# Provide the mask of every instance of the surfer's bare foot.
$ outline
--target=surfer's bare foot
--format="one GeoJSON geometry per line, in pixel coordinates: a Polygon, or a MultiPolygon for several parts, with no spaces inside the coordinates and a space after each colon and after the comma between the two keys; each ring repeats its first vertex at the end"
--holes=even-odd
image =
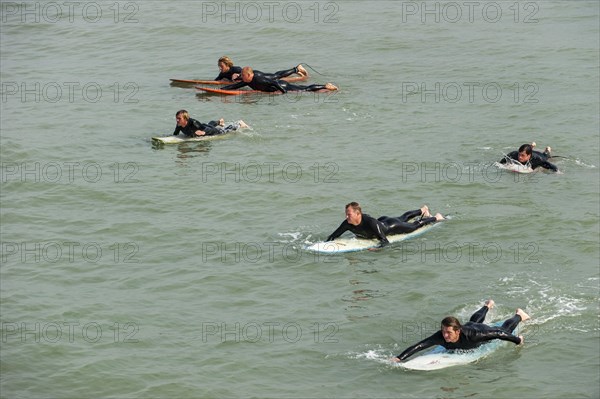
{"type": "Polygon", "coordinates": [[[220,119],[219,120],[219,126],[224,126],[225,124],[225,122],[223,118],[222,118],[220,119]]]}
{"type": "Polygon", "coordinates": [[[492,310],[495,305],[495,303],[493,299],[489,299],[487,300],[486,300],[484,304],[488,307],[488,309],[492,310]]]}
{"type": "Polygon", "coordinates": [[[523,322],[530,319],[530,316],[521,309],[519,307],[516,311],[516,314],[520,316],[521,317],[521,321],[523,322]]]}
{"type": "Polygon", "coordinates": [[[422,214],[422,217],[431,217],[431,215],[429,211],[429,209],[427,205],[423,205],[420,209],[422,214]]]}
{"type": "Polygon", "coordinates": [[[335,84],[330,83],[326,83],[325,86],[326,89],[328,90],[335,91],[333,90],[338,90],[337,86],[333,85],[335,84]]]}
{"type": "Polygon", "coordinates": [[[435,215],[436,221],[438,221],[445,220],[444,216],[440,213],[436,213],[435,215]]]}
{"type": "Polygon", "coordinates": [[[299,74],[306,77],[308,76],[308,73],[304,67],[300,64],[296,67],[296,69],[298,74],[299,74]]]}
{"type": "Polygon", "coordinates": [[[552,150],[550,146],[547,146],[545,149],[544,153],[549,156],[550,156],[552,150]]]}
{"type": "Polygon", "coordinates": [[[536,146],[536,142],[532,142],[531,144],[532,148],[535,148],[536,146]]]}
{"type": "Polygon", "coordinates": [[[246,128],[250,127],[242,120],[239,120],[238,123],[239,123],[239,127],[242,128],[246,128]]]}

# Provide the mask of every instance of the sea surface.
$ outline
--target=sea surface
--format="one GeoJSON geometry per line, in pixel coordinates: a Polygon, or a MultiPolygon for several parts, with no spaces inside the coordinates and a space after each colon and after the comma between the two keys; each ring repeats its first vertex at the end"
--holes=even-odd
{"type": "Polygon", "coordinates": [[[596,398],[600,395],[599,256],[600,172],[600,3],[596,1],[402,1],[165,1],[1,2],[1,139],[0,398],[596,398]],[[487,321],[507,319],[520,306],[532,317],[520,327],[524,346],[507,343],[477,363],[430,372],[407,371],[387,360],[437,330],[441,319],[452,314],[465,321],[489,297],[497,302],[487,321]],[[345,203],[357,200],[367,214],[396,216],[425,204],[449,219],[422,236],[378,250],[326,256],[305,251],[306,246],[325,239],[343,220],[345,203]],[[272,73],[302,63],[310,73],[309,83],[333,82],[339,92],[225,97],[202,94],[192,86],[171,84],[170,79],[212,79],[218,74],[217,58],[228,54],[236,64],[272,73]],[[171,135],[178,109],[186,109],[195,120],[244,120],[252,128],[206,142],[154,147],[150,137],[171,135]],[[541,150],[550,145],[561,173],[510,174],[493,165],[503,154],[533,140],[541,150]]]}

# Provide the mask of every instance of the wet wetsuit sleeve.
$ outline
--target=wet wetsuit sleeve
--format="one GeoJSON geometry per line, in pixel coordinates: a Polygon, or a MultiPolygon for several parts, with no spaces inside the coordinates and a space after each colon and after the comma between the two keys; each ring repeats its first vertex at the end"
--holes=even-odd
{"type": "Polygon", "coordinates": [[[237,83],[236,83],[229,85],[227,85],[220,88],[223,90],[236,90],[243,87],[247,86],[248,84],[242,81],[237,83]]]}
{"type": "Polygon", "coordinates": [[[178,125],[177,124],[173,133],[173,135],[178,135],[179,133],[180,131],[181,133],[182,128],[178,125]]]}
{"type": "Polygon", "coordinates": [[[507,162],[507,158],[513,159],[514,160],[518,160],[518,151],[514,151],[510,153],[509,153],[499,161],[499,163],[504,164],[507,162]]]}
{"type": "MultiPolygon", "coordinates": [[[[367,220],[368,225],[371,230],[372,230],[376,237],[380,242],[380,247],[382,247],[388,244],[389,244],[389,242],[385,234],[382,229],[382,223],[377,220],[373,218],[369,217],[367,220]]],[[[365,218],[364,214],[362,218],[365,218]]]]}
{"type": "Polygon", "coordinates": [[[340,225],[326,240],[327,241],[331,241],[341,236],[344,232],[348,230],[349,225],[347,221],[343,221],[340,225]]]}
{"type": "Polygon", "coordinates": [[[558,172],[558,168],[554,165],[551,163],[547,161],[543,161],[538,165],[546,169],[551,170],[555,172],[558,172]]]}
{"type": "Polygon", "coordinates": [[[412,346],[411,346],[406,349],[399,355],[397,357],[401,362],[416,353],[423,350],[436,345],[443,345],[444,342],[443,337],[440,331],[438,332],[412,346]]]}

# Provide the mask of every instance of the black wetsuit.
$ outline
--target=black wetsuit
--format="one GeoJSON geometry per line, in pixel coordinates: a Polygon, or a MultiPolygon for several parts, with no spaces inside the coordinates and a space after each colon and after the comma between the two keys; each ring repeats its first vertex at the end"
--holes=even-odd
{"type": "MultiPolygon", "coordinates": [[[[558,168],[554,165],[548,161],[549,155],[538,151],[533,151],[530,159],[528,162],[532,169],[540,167],[551,170],[557,172],[558,168]]],[[[514,160],[518,162],[518,151],[513,151],[508,154],[498,162],[504,164],[508,162],[507,158],[514,160]]]]}
{"type": "Polygon", "coordinates": [[[215,79],[215,81],[226,80],[234,81],[233,80],[233,74],[237,74],[240,75],[242,71],[242,67],[236,66],[231,66],[227,72],[221,72],[215,79]]]}
{"type": "Polygon", "coordinates": [[[199,130],[204,131],[205,135],[209,136],[221,134],[226,131],[218,125],[220,124],[216,121],[211,121],[207,124],[202,123],[192,118],[188,118],[188,123],[185,127],[181,127],[177,125],[172,135],[177,135],[181,132],[188,137],[196,137],[195,132],[199,130]]]}
{"type": "MultiPolygon", "coordinates": [[[[266,77],[276,80],[281,78],[286,77],[298,72],[297,67],[296,67],[285,70],[279,71],[272,73],[264,73],[260,71],[254,71],[254,73],[258,72],[266,77]]],[[[216,81],[223,80],[228,80],[233,81],[233,74],[241,75],[242,68],[238,66],[232,66],[228,72],[221,72],[215,79],[216,81]]],[[[241,76],[238,76],[237,81],[241,80],[241,76]]]]}
{"type": "Polygon", "coordinates": [[[436,345],[440,345],[449,350],[459,349],[464,350],[473,349],[491,340],[498,339],[512,342],[520,345],[521,339],[511,333],[521,321],[521,317],[516,314],[511,318],[507,320],[499,327],[493,327],[488,325],[482,324],[489,309],[484,305],[482,308],[472,315],[470,320],[462,326],[458,341],[453,343],[449,343],[444,340],[441,330],[405,350],[398,357],[401,362],[417,352],[436,345]]]}
{"type": "Polygon", "coordinates": [[[223,90],[236,90],[243,87],[248,86],[254,90],[266,92],[278,92],[285,93],[288,91],[316,91],[326,89],[325,85],[321,85],[315,84],[307,86],[291,84],[291,83],[281,80],[281,78],[290,75],[276,75],[281,73],[285,73],[292,71],[290,74],[295,72],[297,68],[294,68],[289,70],[276,72],[275,74],[269,74],[258,71],[254,71],[253,79],[249,83],[241,82],[236,83],[222,87],[223,90]]]}
{"type": "Polygon", "coordinates": [[[422,214],[421,210],[418,209],[413,211],[409,211],[398,217],[391,217],[383,216],[377,219],[372,217],[367,214],[362,214],[362,219],[359,225],[353,225],[344,220],[338,228],[328,237],[326,241],[330,241],[335,239],[342,235],[345,231],[350,231],[360,238],[373,239],[379,239],[381,246],[389,244],[389,242],[386,236],[394,234],[403,234],[410,233],[425,225],[433,223],[437,220],[435,217],[422,218],[413,222],[408,221],[422,214]]]}

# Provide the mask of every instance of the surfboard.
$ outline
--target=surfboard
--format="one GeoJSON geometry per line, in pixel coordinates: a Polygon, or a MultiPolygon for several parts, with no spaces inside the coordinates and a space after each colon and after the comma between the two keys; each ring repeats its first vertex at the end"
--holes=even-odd
{"type": "Polygon", "coordinates": [[[181,137],[172,135],[170,136],[159,137],[159,136],[151,138],[153,144],[177,144],[189,142],[197,142],[213,140],[222,138],[231,134],[231,132],[222,134],[209,136],[189,137],[184,137],[186,136],[181,137]]]}
{"type": "Polygon", "coordinates": [[[173,83],[194,84],[219,85],[223,85],[230,84],[233,82],[225,81],[203,80],[199,80],[177,79],[171,79],[169,80],[173,83]]]}
{"type": "Polygon", "coordinates": [[[196,87],[196,89],[209,93],[228,95],[234,95],[255,94],[259,93],[270,94],[281,94],[280,92],[276,92],[272,93],[268,92],[269,93],[256,90],[225,90],[216,88],[200,87],[196,87]]]}
{"type": "Polygon", "coordinates": [[[504,164],[497,162],[493,164],[500,169],[501,169],[516,173],[527,174],[534,172],[534,171],[530,166],[521,164],[522,163],[516,162],[508,162],[504,164]]]}
{"type": "MultiPolygon", "coordinates": [[[[427,353],[413,358],[405,362],[396,364],[401,367],[412,370],[426,371],[437,370],[449,367],[472,363],[485,357],[496,350],[503,344],[507,342],[496,339],[471,350],[455,350],[449,351],[441,346],[437,346],[427,353]]],[[[491,325],[497,327],[502,325],[504,321],[492,323],[491,325]]]]}
{"type": "MultiPolygon", "coordinates": [[[[379,246],[379,240],[373,239],[347,238],[349,239],[337,239],[333,241],[325,242],[318,242],[306,247],[306,250],[320,253],[331,254],[335,254],[353,252],[371,249],[379,246]]],[[[391,243],[395,243],[419,236],[425,233],[441,223],[437,222],[422,227],[413,232],[405,234],[399,234],[387,236],[388,241],[391,243]]]]}

